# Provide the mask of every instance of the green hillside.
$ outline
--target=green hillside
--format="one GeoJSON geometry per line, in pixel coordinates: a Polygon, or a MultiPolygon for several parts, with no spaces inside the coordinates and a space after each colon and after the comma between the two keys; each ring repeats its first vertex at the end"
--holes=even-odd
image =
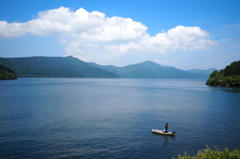
{"type": "Polygon", "coordinates": [[[119,77],[117,75],[113,73],[99,68],[93,67],[87,63],[80,60],[71,56],[67,56],[69,57],[34,57],[12,58],[0,58],[0,64],[2,64],[14,70],[16,73],[18,77],[66,77],[87,78],[115,78],[119,77]]]}
{"type": "Polygon", "coordinates": [[[216,70],[211,73],[209,78],[206,83],[207,85],[216,86],[240,86],[240,61],[237,61],[233,62],[229,65],[225,67],[226,68],[219,71],[216,71],[216,70]]]}
{"type": "Polygon", "coordinates": [[[7,67],[4,67],[4,66],[0,64],[0,80],[15,79],[17,79],[17,76],[16,76],[14,71],[7,67]]]}

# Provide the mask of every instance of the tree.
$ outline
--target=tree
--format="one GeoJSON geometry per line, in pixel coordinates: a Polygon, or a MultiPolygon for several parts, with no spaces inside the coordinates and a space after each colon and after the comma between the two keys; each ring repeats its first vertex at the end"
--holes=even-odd
{"type": "Polygon", "coordinates": [[[207,148],[199,151],[198,152],[196,156],[191,156],[186,153],[188,152],[185,152],[183,156],[179,155],[178,158],[179,159],[240,159],[240,148],[238,148],[234,150],[231,151],[227,148],[225,148],[221,151],[219,148],[215,147],[215,150],[210,149],[207,145],[207,148]]]}
{"type": "Polygon", "coordinates": [[[0,64],[0,80],[11,79],[17,79],[17,76],[16,76],[14,71],[7,67],[4,67],[4,66],[0,64]]]}
{"type": "Polygon", "coordinates": [[[226,69],[223,69],[218,72],[219,71],[214,71],[210,74],[210,78],[208,79],[206,83],[207,85],[218,86],[240,86],[240,61],[234,61],[229,65],[224,68],[226,69]]]}
{"type": "Polygon", "coordinates": [[[217,70],[213,71],[210,75],[210,78],[213,78],[217,76],[219,72],[217,70]]]}

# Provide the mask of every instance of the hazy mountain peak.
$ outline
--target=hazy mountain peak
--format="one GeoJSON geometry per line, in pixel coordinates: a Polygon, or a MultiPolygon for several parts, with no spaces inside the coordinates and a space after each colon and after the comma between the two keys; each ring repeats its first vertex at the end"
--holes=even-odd
{"type": "Polygon", "coordinates": [[[142,68],[149,69],[158,67],[162,67],[162,66],[158,64],[151,61],[146,61],[139,63],[135,64],[131,64],[131,65],[124,66],[124,68],[142,68]]]}

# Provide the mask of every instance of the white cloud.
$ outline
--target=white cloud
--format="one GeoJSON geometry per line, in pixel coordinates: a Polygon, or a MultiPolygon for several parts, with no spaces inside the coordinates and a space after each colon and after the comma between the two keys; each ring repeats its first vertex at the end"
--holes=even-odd
{"type": "Polygon", "coordinates": [[[25,33],[24,29],[22,27],[23,24],[21,23],[15,23],[17,22],[12,23],[8,23],[5,21],[0,21],[0,38],[6,38],[19,37],[24,35],[25,33]]]}
{"type": "Polygon", "coordinates": [[[150,49],[154,52],[161,53],[167,53],[167,52],[176,50],[191,51],[203,50],[205,51],[210,50],[212,45],[216,45],[217,43],[218,42],[208,39],[209,35],[206,31],[201,30],[201,28],[197,27],[176,26],[176,27],[169,30],[165,33],[160,33],[153,37],[149,37],[142,40],[141,42],[141,46],[144,46],[148,50],[150,45],[150,49]]]}
{"type": "Polygon", "coordinates": [[[23,36],[27,33],[43,36],[52,36],[60,38],[59,42],[64,44],[65,50],[68,55],[72,55],[78,57],[83,60],[96,62],[116,60],[120,57],[127,54],[148,53],[161,54],[165,54],[169,52],[180,50],[185,51],[202,51],[211,50],[211,46],[215,45],[218,43],[210,39],[210,34],[199,27],[195,27],[177,26],[165,32],[161,32],[155,36],[151,36],[146,32],[148,28],[141,23],[129,18],[115,17],[108,17],[103,13],[97,11],[89,12],[82,8],[72,12],[69,8],[61,7],[60,8],[41,12],[39,12],[37,18],[25,23],[8,23],[5,21],[0,21],[0,38],[10,38],[23,36]]]}
{"type": "Polygon", "coordinates": [[[66,43],[68,41],[66,39],[62,39],[58,42],[62,43],[66,43]]]}
{"type": "Polygon", "coordinates": [[[168,61],[162,61],[157,59],[153,59],[152,61],[161,65],[161,64],[165,65],[171,63],[168,61]]]}

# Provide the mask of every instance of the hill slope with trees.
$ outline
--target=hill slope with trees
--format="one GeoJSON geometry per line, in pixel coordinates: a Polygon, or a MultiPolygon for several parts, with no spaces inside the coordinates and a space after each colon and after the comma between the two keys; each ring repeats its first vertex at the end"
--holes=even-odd
{"type": "Polygon", "coordinates": [[[0,64],[0,80],[15,79],[17,79],[17,77],[14,71],[7,67],[4,67],[4,66],[0,64]]]}
{"type": "Polygon", "coordinates": [[[225,87],[234,86],[240,86],[240,60],[238,61],[232,62],[231,64],[225,67],[226,68],[219,71],[216,71],[216,70],[211,73],[209,78],[206,83],[207,85],[216,86],[227,86],[225,87]]]}
{"type": "Polygon", "coordinates": [[[85,78],[118,78],[118,76],[117,75],[113,73],[99,68],[93,67],[87,63],[80,60],[71,56],[67,56],[69,57],[33,57],[11,58],[0,58],[0,64],[2,64],[14,70],[16,73],[18,77],[60,77],[60,78],[64,77],[85,78]]]}

